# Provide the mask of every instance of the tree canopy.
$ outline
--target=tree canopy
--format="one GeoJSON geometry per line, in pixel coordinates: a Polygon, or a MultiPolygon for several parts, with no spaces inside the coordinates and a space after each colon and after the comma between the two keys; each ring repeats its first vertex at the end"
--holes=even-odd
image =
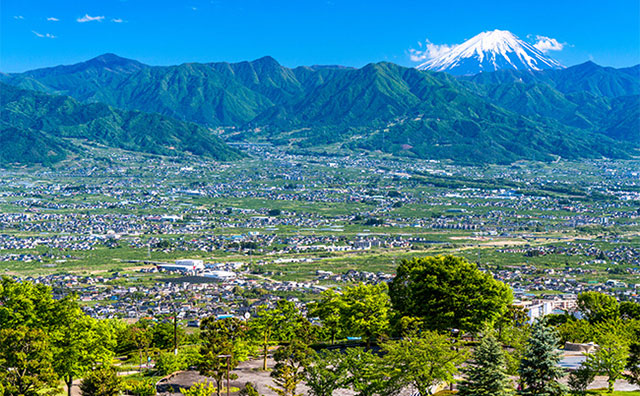
{"type": "Polygon", "coordinates": [[[425,318],[424,324],[427,329],[438,330],[460,329],[466,331],[479,331],[485,323],[493,323],[505,313],[512,300],[512,294],[509,287],[493,278],[490,274],[480,271],[475,264],[470,263],[462,258],[451,256],[432,256],[402,261],[397,270],[396,275],[389,288],[393,308],[401,315],[425,318]]]}

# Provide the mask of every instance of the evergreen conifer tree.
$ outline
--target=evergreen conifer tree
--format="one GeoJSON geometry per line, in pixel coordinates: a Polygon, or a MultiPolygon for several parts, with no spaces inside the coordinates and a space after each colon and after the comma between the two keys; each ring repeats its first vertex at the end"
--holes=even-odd
{"type": "Polygon", "coordinates": [[[506,366],[506,360],[501,346],[492,332],[487,332],[474,352],[473,357],[473,361],[465,371],[466,378],[459,386],[458,396],[507,396],[513,394],[506,366]]]}
{"type": "Polygon", "coordinates": [[[522,388],[518,393],[527,396],[559,396],[565,394],[567,390],[567,387],[557,381],[564,376],[563,370],[558,364],[561,358],[561,353],[557,350],[557,346],[559,339],[555,331],[551,328],[546,326],[545,322],[542,320],[537,322],[533,325],[531,335],[529,339],[518,371],[520,375],[520,379],[522,388]]]}

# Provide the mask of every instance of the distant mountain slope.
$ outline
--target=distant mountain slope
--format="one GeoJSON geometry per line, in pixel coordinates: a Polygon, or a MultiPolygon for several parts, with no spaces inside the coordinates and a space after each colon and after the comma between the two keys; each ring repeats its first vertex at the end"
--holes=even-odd
{"type": "Polygon", "coordinates": [[[613,97],[640,94],[640,65],[631,68],[617,69],[609,67],[602,67],[590,61],[561,70],[545,70],[536,72],[526,71],[516,71],[510,70],[491,73],[483,73],[462,78],[483,85],[500,85],[508,83],[520,82],[526,84],[532,84],[543,83],[551,86],[564,94],[587,92],[598,96],[613,97]]]}
{"type": "Polygon", "coordinates": [[[10,126],[2,121],[0,121],[0,165],[16,163],[23,164],[37,164],[50,165],[64,159],[69,151],[72,149],[70,145],[65,144],[58,139],[51,137],[44,132],[27,129],[21,129],[10,126]]]}
{"type": "Polygon", "coordinates": [[[427,70],[450,73],[456,75],[473,75],[483,72],[492,72],[500,70],[529,70],[536,71],[548,69],[562,69],[562,65],[544,54],[532,45],[520,39],[511,32],[502,30],[494,30],[480,33],[461,44],[454,46],[438,56],[433,58],[418,66],[418,70],[427,70]]]}
{"type": "Polygon", "coordinates": [[[282,66],[269,56],[251,62],[229,63],[188,63],[176,66],[152,67],[111,54],[107,54],[76,65],[41,69],[24,73],[0,76],[0,81],[20,87],[71,96],[84,102],[102,102],[119,108],[157,113],[207,126],[231,126],[244,124],[273,106],[280,105],[303,95],[305,90],[325,82],[326,77],[340,72],[341,68],[298,68],[293,70],[282,66]]]}
{"type": "Polygon", "coordinates": [[[640,144],[640,128],[634,130],[633,116],[640,108],[640,67],[617,69],[599,66],[590,62],[560,70],[547,70],[538,72],[520,71],[501,71],[493,73],[484,73],[462,79],[474,83],[470,87],[488,100],[497,105],[529,117],[546,117],[555,119],[567,125],[603,133],[612,138],[640,144]]]}
{"type": "Polygon", "coordinates": [[[239,159],[242,155],[205,129],[195,124],[178,121],[160,115],[118,110],[101,103],[82,104],[69,97],[51,95],[17,88],[4,84],[0,84],[0,121],[2,128],[2,139],[15,144],[1,146],[2,158],[8,161],[12,159],[22,159],[16,153],[29,151],[28,142],[30,138],[38,142],[38,153],[24,158],[26,162],[48,162],[42,159],[48,158],[52,161],[62,159],[71,146],[64,138],[77,138],[127,150],[166,155],[177,155],[187,152],[220,160],[239,159]]]}
{"type": "Polygon", "coordinates": [[[550,160],[559,156],[567,158],[628,157],[640,143],[634,130],[633,113],[640,83],[636,68],[614,69],[588,64],[560,70],[524,71],[504,71],[459,78],[448,74],[417,70],[385,62],[368,65],[359,69],[331,66],[286,68],[268,56],[251,62],[194,64],[164,67],[148,66],[117,57],[109,56],[70,66],[0,76],[2,80],[15,85],[30,84],[40,90],[60,92],[88,101],[99,99],[112,106],[161,114],[207,126],[235,127],[228,136],[237,140],[265,139],[294,150],[298,148],[323,150],[327,145],[352,149],[378,150],[404,156],[446,159],[468,163],[511,162],[520,159],[550,160]]]}

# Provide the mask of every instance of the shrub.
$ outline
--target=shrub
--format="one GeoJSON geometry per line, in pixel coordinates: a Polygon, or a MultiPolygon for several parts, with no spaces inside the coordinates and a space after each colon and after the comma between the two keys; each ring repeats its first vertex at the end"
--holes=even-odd
{"type": "Polygon", "coordinates": [[[135,396],[153,396],[157,394],[155,384],[151,381],[136,381],[128,384],[127,389],[129,393],[135,396]]]}
{"type": "Polygon", "coordinates": [[[122,379],[117,375],[117,371],[112,367],[104,367],[93,371],[86,377],[82,381],[80,385],[80,391],[83,396],[117,396],[123,389],[122,379]]]}

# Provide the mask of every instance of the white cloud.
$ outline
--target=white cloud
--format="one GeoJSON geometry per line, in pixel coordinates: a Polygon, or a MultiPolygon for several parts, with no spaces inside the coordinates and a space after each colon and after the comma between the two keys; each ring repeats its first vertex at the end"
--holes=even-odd
{"type": "Polygon", "coordinates": [[[537,35],[535,44],[533,46],[543,53],[546,53],[550,51],[561,51],[567,43],[562,43],[557,41],[556,39],[544,36],[537,35]]]}
{"type": "Polygon", "coordinates": [[[111,22],[116,23],[122,23],[125,21],[122,19],[118,18],[115,18],[111,19],[111,22]]]}
{"type": "Polygon", "coordinates": [[[53,22],[59,21],[59,19],[54,17],[49,17],[48,16],[47,21],[55,21],[53,22]]]}
{"type": "Polygon", "coordinates": [[[411,61],[418,62],[423,61],[437,57],[442,55],[454,49],[457,45],[439,44],[433,44],[427,39],[424,44],[422,43],[418,43],[419,47],[418,49],[409,49],[409,54],[411,61]]]}
{"type": "Polygon", "coordinates": [[[40,38],[49,38],[53,39],[57,37],[56,36],[52,34],[48,33],[45,33],[43,34],[36,31],[32,31],[33,34],[40,38]]]}
{"type": "Polygon", "coordinates": [[[22,20],[25,18],[21,15],[17,15],[12,17],[15,19],[18,20],[22,20]]]}
{"type": "Polygon", "coordinates": [[[105,17],[103,16],[96,16],[94,17],[87,14],[84,14],[86,15],[82,17],[77,19],[77,22],[82,23],[96,21],[100,22],[100,21],[104,20],[105,17]]]}

